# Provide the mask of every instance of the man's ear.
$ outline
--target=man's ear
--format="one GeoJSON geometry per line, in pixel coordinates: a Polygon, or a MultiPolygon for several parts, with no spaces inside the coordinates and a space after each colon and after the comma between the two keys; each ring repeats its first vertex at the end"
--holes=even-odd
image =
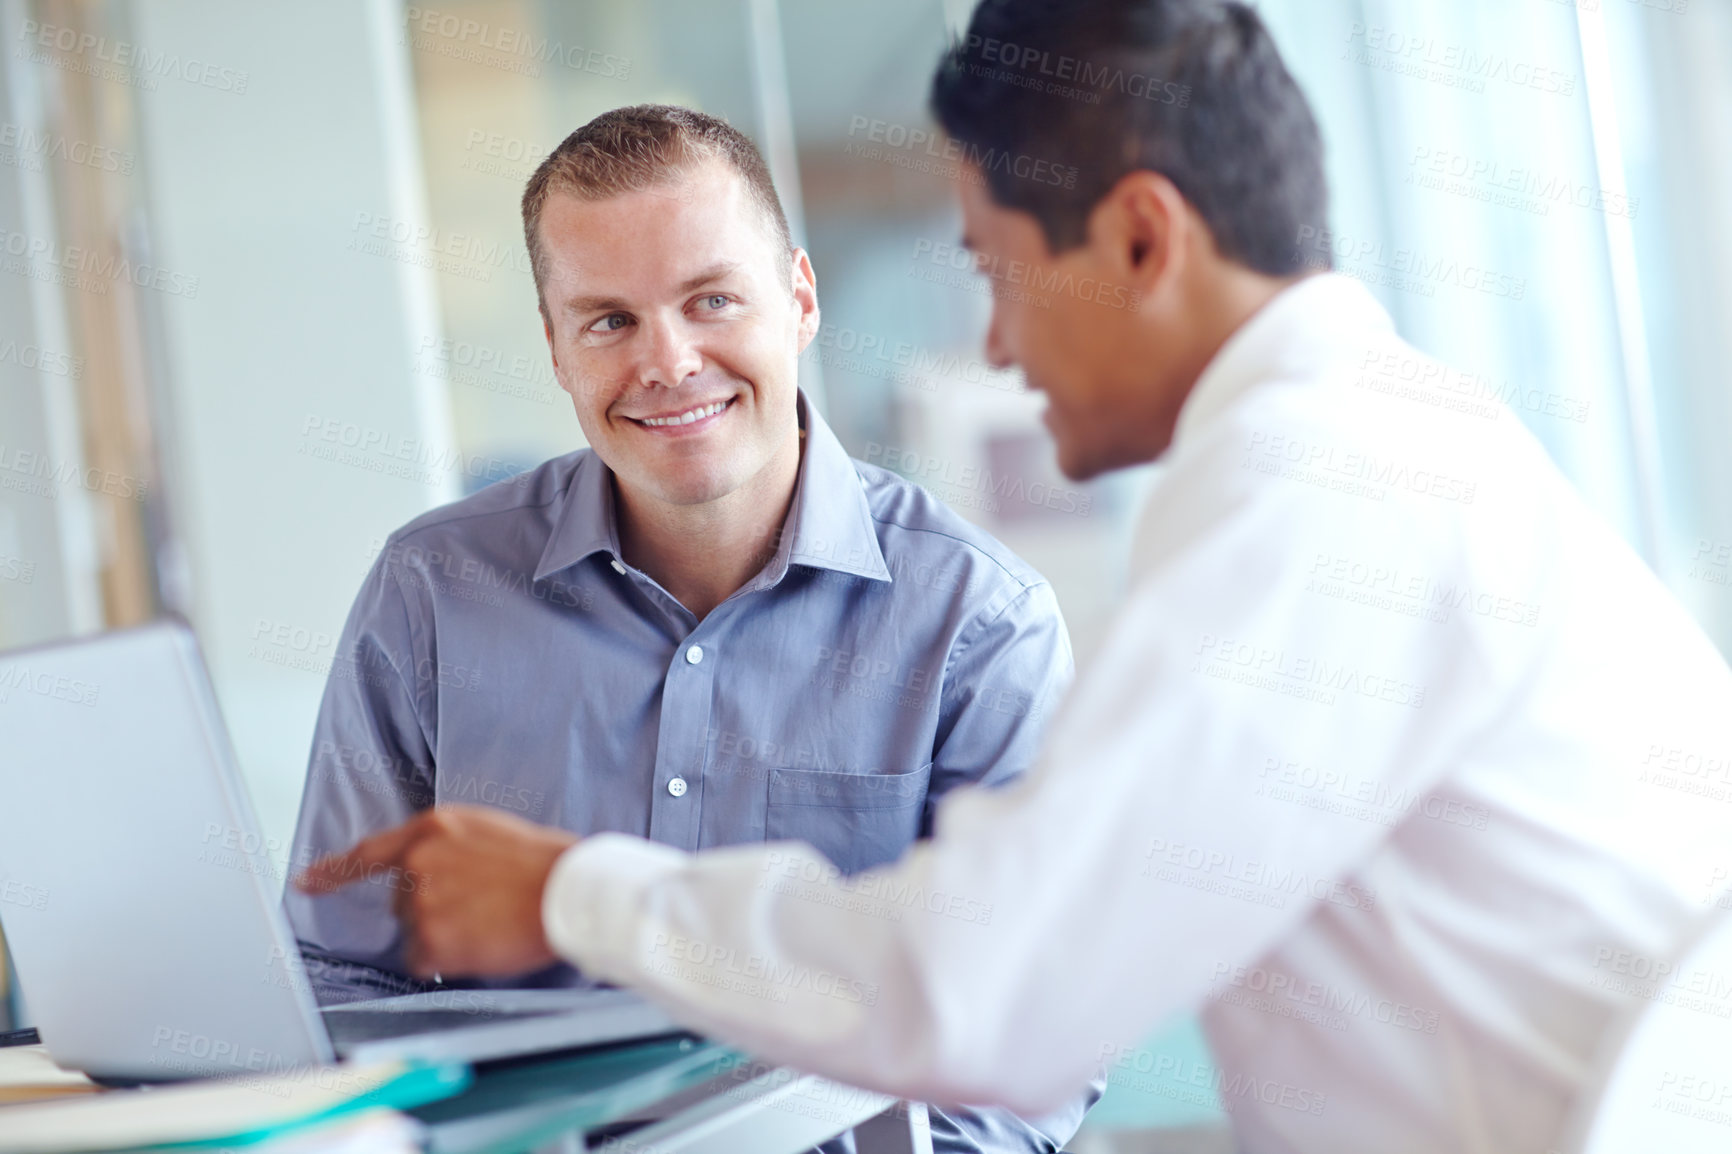
{"type": "Polygon", "coordinates": [[[805,249],[794,249],[791,271],[791,290],[795,305],[799,312],[798,343],[797,353],[803,353],[817,334],[821,321],[821,317],[817,296],[815,272],[805,249]]]}
{"type": "Polygon", "coordinates": [[[555,381],[561,390],[565,392],[576,402],[576,394],[568,384],[565,373],[558,359],[557,350],[550,318],[544,307],[542,313],[544,334],[549,350],[555,381]]]}
{"type": "Polygon", "coordinates": [[[1138,170],[1124,176],[1095,208],[1089,220],[1090,241],[1100,246],[1116,278],[1145,298],[1172,283],[1182,271],[1187,257],[1187,241],[1195,223],[1189,205],[1172,180],[1150,170],[1138,170]]]}

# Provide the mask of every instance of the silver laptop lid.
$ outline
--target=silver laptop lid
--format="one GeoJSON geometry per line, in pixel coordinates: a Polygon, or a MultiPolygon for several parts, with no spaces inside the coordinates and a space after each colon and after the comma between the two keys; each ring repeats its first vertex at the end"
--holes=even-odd
{"type": "Polygon", "coordinates": [[[149,1079],[275,1071],[332,1059],[331,1049],[279,902],[279,883],[265,848],[190,630],[163,623],[54,646],[0,653],[0,916],[32,1014],[55,1061],[100,1076],[149,1079]]]}

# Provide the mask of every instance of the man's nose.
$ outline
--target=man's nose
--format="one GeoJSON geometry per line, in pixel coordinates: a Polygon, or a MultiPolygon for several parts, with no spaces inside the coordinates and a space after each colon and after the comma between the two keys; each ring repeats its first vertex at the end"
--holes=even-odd
{"type": "Polygon", "coordinates": [[[644,341],[642,347],[642,360],[639,366],[640,383],[645,386],[673,387],[702,370],[704,361],[697,349],[691,327],[682,319],[666,318],[644,322],[644,341]]]}

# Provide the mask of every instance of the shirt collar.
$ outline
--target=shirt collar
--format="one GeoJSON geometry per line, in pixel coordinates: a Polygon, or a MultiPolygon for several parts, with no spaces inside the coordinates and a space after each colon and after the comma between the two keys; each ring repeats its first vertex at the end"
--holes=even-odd
{"type": "Polygon", "coordinates": [[[576,466],[563,494],[555,525],[535,571],[536,582],[576,564],[594,553],[604,552],[618,559],[619,549],[610,471],[593,450],[578,454],[576,466]]]}
{"type": "Polygon", "coordinates": [[[865,482],[841,444],[802,392],[797,403],[806,434],[799,480],[776,559],[765,572],[766,584],[779,580],[789,564],[802,564],[884,581],[892,580],[878,541],[876,526],[865,492],[865,482]]]}
{"type": "MultiPolygon", "coordinates": [[[[751,584],[759,588],[778,582],[791,564],[814,566],[878,580],[891,580],[880,548],[863,481],[839,441],[801,392],[797,398],[798,412],[807,434],[794,497],[774,559],[751,584]]],[[[601,551],[617,559],[620,553],[610,470],[593,451],[581,455],[564,494],[563,505],[534,575],[538,582],[601,551]]]]}
{"type": "Polygon", "coordinates": [[[1370,344],[1393,333],[1393,321],[1375,297],[1358,281],[1340,274],[1321,274],[1307,277],[1279,293],[1232,334],[1208,364],[1180,409],[1173,439],[1175,447],[1227,407],[1250,386],[1272,379],[1305,379],[1360,355],[1370,344]]]}

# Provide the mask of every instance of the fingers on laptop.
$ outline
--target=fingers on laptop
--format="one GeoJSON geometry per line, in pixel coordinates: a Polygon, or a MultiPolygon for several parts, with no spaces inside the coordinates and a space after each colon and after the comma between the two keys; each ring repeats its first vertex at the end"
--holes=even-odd
{"type": "Polygon", "coordinates": [[[376,875],[377,871],[396,864],[411,845],[423,834],[426,815],[421,815],[391,829],[364,839],[344,853],[326,856],[315,862],[300,874],[296,881],[296,887],[309,894],[327,894],[376,875]]]}

